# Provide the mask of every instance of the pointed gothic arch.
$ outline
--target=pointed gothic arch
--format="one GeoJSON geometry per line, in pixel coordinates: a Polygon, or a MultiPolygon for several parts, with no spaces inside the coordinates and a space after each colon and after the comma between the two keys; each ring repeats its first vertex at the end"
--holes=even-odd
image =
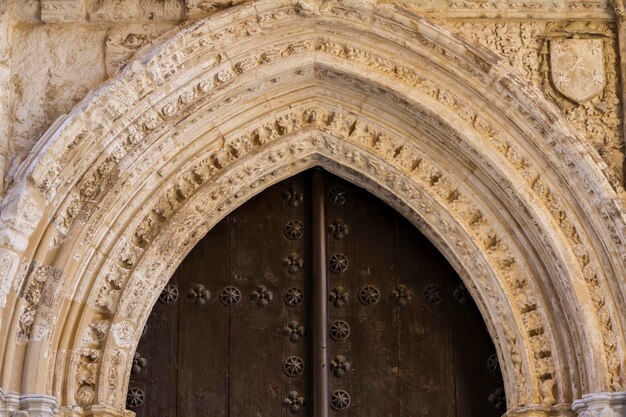
{"type": "Polygon", "coordinates": [[[27,409],[37,394],[51,396],[43,408],[52,409],[56,401],[68,414],[117,415],[123,412],[126,379],[141,329],[166,280],[196,242],[223,216],[269,185],[317,164],[373,192],[406,216],[432,240],[461,275],[481,309],[502,361],[509,410],[543,414],[571,409],[571,403],[587,393],[623,391],[626,311],[625,285],[621,277],[626,276],[625,213],[618,193],[623,192],[599,156],[537,92],[509,70],[500,58],[429,22],[393,7],[265,0],[245,4],[176,30],[138,55],[119,75],[84,99],[73,112],[53,125],[21,167],[0,214],[0,264],[2,268],[2,387],[27,409]]]}

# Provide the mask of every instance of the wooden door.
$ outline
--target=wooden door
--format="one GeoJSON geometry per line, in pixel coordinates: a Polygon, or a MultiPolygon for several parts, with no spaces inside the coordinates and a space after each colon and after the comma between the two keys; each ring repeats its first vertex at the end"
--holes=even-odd
{"type": "Polygon", "coordinates": [[[506,407],[496,352],[474,303],[450,265],[415,227],[371,194],[332,175],[317,172],[317,192],[311,185],[313,173],[306,172],[268,189],[225,218],[202,239],[177,270],[155,306],[138,347],[129,386],[127,405],[138,417],[187,416],[202,417],[337,416],[407,417],[430,416],[486,417],[502,415],[506,407]],[[322,287],[313,266],[320,253],[324,253],[325,277],[322,287]],[[326,324],[316,333],[316,318],[322,317],[326,324]],[[316,225],[320,210],[325,214],[324,224],[316,225]],[[322,288],[322,301],[311,302],[322,288]]]}

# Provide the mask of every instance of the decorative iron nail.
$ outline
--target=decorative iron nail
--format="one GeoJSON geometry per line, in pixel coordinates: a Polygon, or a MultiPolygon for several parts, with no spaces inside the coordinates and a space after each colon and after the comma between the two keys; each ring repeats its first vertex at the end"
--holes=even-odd
{"type": "Polygon", "coordinates": [[[283,298],[286,304],[290,306],[297,306],[303,303],[304,298],[304,294],[302,290],[295,287],[286,289],[284,293],[283,298]]]}
{"type": "Polygon", "coordinates": [[[412,298],[412,294],[410,290],[406,286],[402,285],[398,285],[395,290],[391,294],[391,299],[396,302],[397,305],[405,306],[412,298]]]}
{"type": "Polygon", "coordinates": [[[337,320],[332,322],[329,328],[329,332],[332,339],[339,341],[345,339],[350,335],[350,328],[349,324],[345,321],[341,320],[337,320]]]}
{"type": "Polygon", "coordinates": [[[224,304],[228,306],[233,306],[241,302],[241,293],[239,289],[233,286],[226,286],[220,294],[220,301],[224,304]]]}
{"type": "Polygon", "coordinates": [[[332,204],[337,205],[344,205],[346,201],[346,190],[343,188],[338,186],[334,186],[332,187],[331,187],[328,194],[329,200],[332,204]]]}
{"type": "Polygon", "coordinates": [[[289,220],[285,225],[283,229],[285,236],[290,239],[295,240],[302,238],[304,234],[304,227],[303,223],[298,220],[289,220]]]}
{"type": "Polygon", "coordinates": [[[304,336],[305,332],[305,327],[297,321],[293,320],[286,325],[283,330],[283,334],[288,337],[289,340],[293,343],[297,342],[300,338],[304,336]]]}
{"type": "Polygon", "coordinates": [[[284,373],[288,376],[293,377],[297,376],[303,373],[304,369],[304,361],[300,358],[296,356],[289,356],[285,361],[283,365],[283,369],[284,373]]]}
{"type": "Polygon", "coordinates": [[[173,284],[167,284],[159,296],[159,301],[165,304],[173,303],[177,300],[179,296],[179,292],[177,286],[173,284]]]}
{"type": "Polygon", "coordinates": [[[259,285],[255,291],[250,294],[251,299],[255,302],[258,306],[263,307],[269,304],[269,302],[273,300],[273,292],[269,290],[265,285],[259,285]]]}
{"type": "Polygon", "coordinates": [[[349,233],[349,229],[348,225],[344,223],[342,219],[337,219],[328,227],[328,231],[335,239],[339,240],[342,239],[349,233]]]}
{"type": "Polygon", "coordinates": [[[487,359],[487,366],[492,373],[496,374],[500,370],[499,361],[496,353],[490,355],[487,359]]]}
{"type": "Polygon", "coordinates": [[[372,286],[364,286],[359,292],[359,300],[362,304],[367,305],[375,304],[379,301],[380,297],[380,291],[376,287],[372,286]]]}
{"type": "Polygon", "coordinates": [[[133,409],[139,407],[143,404],[145,400],[145,396],[144,392],[140,389],[135,387],[133,387],[128,390],[127,394],[126,403],[127,408],[133,409]]]}
{"type": "Polygon", "coordinates": [[[287,270],[288,274],[296,274],[302,268],[304,264],[304,260],[300,257],[299,257],[297,253],[293,252],[289,254],[289,256],[283,259],[283,264],[287,270]]]}
{"type": "Polygon", "coordinates": [[[135,352],[133,359],[133,363],[131,371],[132,374],[137,375],[146,367],[148,362],[145,358],[141,357],[140,353],[139,352],[135,352]]]}
{"type": "Polygon", "coordinates": [[[293,186],[286,190],[283,194],[283,198],[288,206],[292,207],[296,207],[300,205],[304,200],[304,195],[297,186],[293,186]]]}
{"type": "Polygon", "coordinates": [[[337,308],[341,307],[348,302],[349,298],[349,294],[342,286],[338,286],[333,289],[329,295],[329,299],[333,304],[337,308]]]}
{"type": "Polygon", "coordinates": [[[346,374],[351,371],[351,364],[348,362],[346,357],[342,355],[338,355],[330,362],[330,368],[334,376],[339,378],[344,376],[346,374]]]}
{"type": "Polygon", "coordinates": [[[443,297],[443,290],[435,284],[432,284],[427,286],[424,290],[423,295],[425,299],[428,303],[434,304],[438,304],[442,301],[443,297]]]}
{"type": "Polygon", "coordinates": [[[453,297],[460,303],[458,304],[464,305],[470,297],[466,288],[464,284],[462,282],[458,287],[454,289],[453,293],[453,297]]]}
{"type": "Polygon", "coordinates": [[[350,395],[346,391],[342,390],[335,390],[331,395],[330,402],[333,409],[337,411],[341,411],[346,409],[350,406],[351,402],[350,395]]]}
{"type": "Polygon", "coordinates": [[[282,402],[283,406],[289,410],[292,414],[296,414],[304,407],[305,403],[305,398],[296,391],[290,391],[287,396],[282,402]]]}
{"type": "Polygon", "coordinates": [[[498,387],[494,392],[489,395],[488,400],[497,410],[502,410],[506,408],[506,398],[504,389],[502,387],[498,387]]]}
{"type": "Polygon", "coordinates": [[[195,284],[188,292],[187,296],[190,301],[195,304],[204,305],[210,299],[211,295],[210,290],[206,289],[204,285],[200,284],[195,284]]]}
{"type": "Polygon", "coordinates": [[[334,254],[330,257],[329,264],[329,269],[333,272],[338,273],[345,272],[348,268],[348,258],[344,254],[338,253],[334,254]]]}

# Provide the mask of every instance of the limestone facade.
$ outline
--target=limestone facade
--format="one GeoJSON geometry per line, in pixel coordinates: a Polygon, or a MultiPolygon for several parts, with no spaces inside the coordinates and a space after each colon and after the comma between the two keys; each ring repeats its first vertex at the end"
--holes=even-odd
{"type": "Polygon", "coordinates": [[[415,1],[337,0],[267,0],[245,1],[166,0],[30,0],[0,3],[0,162],[4,172],[0,224],[0,415],[121,416],[134,349],[151,308],[168,279],[195,243],[227,213],[270,185],[317,164],[373,192],[411,220],[437,246],[463,278],[483,314],[503,367],[510,416],[626,416],[626,195],[624,191],[624,145],[623,78],[625,58],[624,4],[601,0],[432,0],[415,1]]]}

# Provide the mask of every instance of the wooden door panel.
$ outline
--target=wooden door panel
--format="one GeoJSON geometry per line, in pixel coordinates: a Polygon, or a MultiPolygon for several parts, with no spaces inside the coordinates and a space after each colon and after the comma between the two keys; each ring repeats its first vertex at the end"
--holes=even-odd
{"type": "MultiPolygon", "coordinates": [[[[267,189],[225,218],[206,235],[185,259],[169,284],[180,292],[176,301],[156,303],[138,349],[139,372],[132,373],[130,387],[142,390],[146,403],[129,405],[138,417],[217,416],[229,417],[311,416],[311,384],[312,316],[320,308],[309,303],[312,281],[312,238],[310,173],[304,173],[267,189]]],[[[371,194],[337,177],[326,175],[328,286],[328,384],[332,416],[421,417],[496,417],[504,411],[493,406],[504,404],[501,375],[493,356],[494,348],[477,309],[468,294],[460,290],[460,280],[440,253],[405,219],[371,194]],[[349,328],[349,337],[341,337],[349,328]]]]}
{"type": "Polygon", "coordinates": [[[228,415],[229,383],[229,310],[219,300],[219,290],[229,285],[229,259],[228,240],[230,229],[230,221],[226,219],[214,227],[209,235],[204,238],[201,245],[197,245],[187,257],[180,267],[179,333],[178,356],[178,416],[217,417],[224,417],[228,415]]]}
{"type": "Polygon", "coordinates": [[[351,228],[346,236],[347,249],[346,253],[350,263],[346,273],[348,289],[354,296],[345,308],[345,320],[351,325],[351,333],[347,343],[348,349],[347,356],[354,366],[348,377],[349,383],[349,392],[354,403],[349,411],[355,416],[396,416],[398,409],[397,399],[398,385],[398,341],[396,313],[393,303],[389,296],[395,285],[395,262],[394,218],[389,216],[388,207],[369,194],[358,188],[342,182],[346,190],[346,224],[351,228]],[[380,294],[377,302],[367,305],[359,300],[359,292],[368,287],[375,288],[380,294]]]}
{"type": "Polygon", "coordinates": [[[454,356],[456,379],[457,412],[459,416],[475,416],[504,414],[506,410],[502,377],[494,347],[477,307],[458,277],[454,281],[455,295],[453,303],[454,343],[454,356]]]}
{"type": "MultiPolygon", "coordinates": [[[[307,302],[293,307],[288,305],[283,300],[284,292],[290,288],[300,288],[304,293],[307,280],[305,235],[294,234],[286,225],[298,222],[305,224],[305,202],[300,200],[299,194],[304,195],[304,178],[299,177],[273,187],[256,197],[231,216],[230,247],[231,285],[239,288],[244,296],[242,302],[231,308],[230,339],[230,416],[269,416],[284,415],[286,410],[282,403],[291,390],[304,394],[308,390],[305,373],[289,377],[283,372],[284,361],[291,357],[306,359],[307,333],[307,302]]],[[[304,415],[306,407],[299,414],[304,415]]]]}
{"type": "Polygon", "coordinates": [[[397,306],[399,325],[399,370],[400,374],[399,415],[406,416],[431,416],[436,417],[455,416],[455,399],[453,348],[453,334],[451,310],[451,271],[441,256],[426,240],[423,236],[414,232],[414,227],[406,220],[397,216],[396,221],[396,251],[397,285],[406,287],[410,293],[410,299],[403,305],[397,306]]]}
{"type": "Polygon", "coordinates": [[[130,379],[129,390],[139,390],[144,399],[143,403],[133,409],[138,417],[176,415],[177,366],[178,322],[178,304],[180,300],[178,281],[180,271],[176,271],[168,284],[167,290],[163,293],[155,305],[143,331],[139,346],[134,356],[134,361],[130,379]],[[157,338],[152,335],[161,335],[157,338]],[[156,397],[159,401],[153,401],[156,397]]]}

